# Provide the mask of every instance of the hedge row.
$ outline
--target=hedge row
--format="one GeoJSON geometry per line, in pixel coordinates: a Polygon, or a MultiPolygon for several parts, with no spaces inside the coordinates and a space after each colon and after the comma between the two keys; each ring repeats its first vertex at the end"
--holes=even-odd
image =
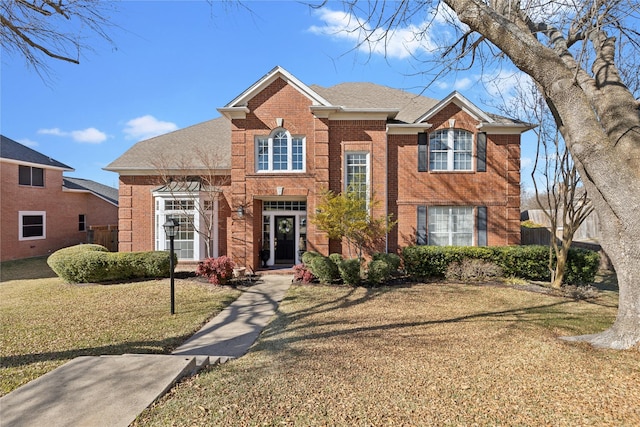
{"type": "Polygon", "coordinates": [[[47,263],[58,276],[71,283],[87,283],[113,281],[141,278],[160,277],[168,277],[170,273],[170,258],[168,252],[161,251],[116,253],[109,252],[105,247],[93,244],[83,244],[58,250],[48,257],[47,263]]]}
{"type": "MultiPolygon", "coordinates": [[[[548,267],[549,261],[549,246],[530,246],[472,247],[411,246],[403,249],[404,266],[407,274],[415,279],[435,278],[444,277],[449,264],[467,259],[477,259],[496,264],[503,270],[505,276],[513,276],[529,280],[544,281],[550,281],[551,275],[548,267]]],[[[572,247],[569,252],[565,273],[565,283],[575,285],[585,284],[593,282],[599,266],[599,256],[597,252],[572,247]]]]}
{"type": "Polygon", "coordinates": [[[378,253],[374,254],[371,261],[365,265],[361,265],[359,259],[345,259],[339,254],[332,254],[327,257],[315,252],[307,252],[302,256],[303,268],[298,268],[299,272],[298,276],[302,279],[306,269],[321,283],[334,283],[339,282],[351,286],[356,286],[362,284],[373,286],[377,286],[386,282],[390,279],[397,273],[401,263],[400,257],[395,254],[388,254],[378,253]]]}

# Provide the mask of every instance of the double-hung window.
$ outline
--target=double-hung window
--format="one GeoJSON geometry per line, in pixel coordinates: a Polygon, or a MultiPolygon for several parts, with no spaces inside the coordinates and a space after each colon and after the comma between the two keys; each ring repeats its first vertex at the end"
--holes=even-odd
{"type": "Polygon", "coordinates": [[[442,129],[434,132],[429,135],[429,146],[430,150],[429,157],[429,168],[433,171],[471,171],[473,166],[472,164],[473,148],[473,133],[459,129],[442,129]]]}
{"type": "Polygon", "coordinates": [[[42,168],[20,165],[19,166],[19,185],[31,186],[38,187],[44,187],[44,169],[42,168]]]}
{"type": "Polygon", "coordinates": [[[428,237],[430,245],[443,246],[469,246],[473,245],[474,219],[472,207],[465,207],[446,206],[442,207],[428,207],[428,237]]]}
{"type": "Polygon", "coordinates": [[[19,211],[19,240],[29,240],[46,239],[46,212],[42,211],[19,211]]]}
{"type": "Polygon", "coordinates": [[[305,169],[305,138],[301,136],[293,136],[287,131],[283,129],[276,129],[269,137],[257,137],[256,142],[256,170],[259,172],[303,172],[305,169]]]}
{"type": "Polygon", "coordinates": [[[345,177],[345,191],[354,193],[359,199],[368,201],[369,197],[369,189],[368,185],[369,179],[369,154],[366,152],[347,152],[345,156],[346,163],[345,168],[346,172],[345,177]]]}

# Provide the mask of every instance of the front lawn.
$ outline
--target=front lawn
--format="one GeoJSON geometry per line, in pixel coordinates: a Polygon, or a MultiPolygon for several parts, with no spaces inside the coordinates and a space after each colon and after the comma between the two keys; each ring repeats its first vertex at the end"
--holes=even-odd
{"type": "Polygon", "coordinates": [[[557,337],[605,330],[615,319],[617,292],[607,291],[594,301],[580,301],[510,288],[436,283],[392,288],[370,289],[310,285],[292,286],[281,306],[279,312],[247,355],[183,381],[137,420],[135,426],[278,425],[320,426],[435,425],[640,425],[640,354],[637,350],[623,351],[597,350],[583,343],[566,343],[557,337]]]}
{"type": "Polygon", "coordinates": [[[78,356],[132,353],[168,353],[196,331],[210,318],[219,312],[239,295],[239,291],[213,287],[190,280],[176,280],[176,315],[170,315],[170,290],[169,279],[152,280],[121,284],[99,285],[69,285],[53,275],[43,258],[1,263],[2,280],[0,287],[0,312],[2,328],[0,339],[0,396],[78,356]]]}

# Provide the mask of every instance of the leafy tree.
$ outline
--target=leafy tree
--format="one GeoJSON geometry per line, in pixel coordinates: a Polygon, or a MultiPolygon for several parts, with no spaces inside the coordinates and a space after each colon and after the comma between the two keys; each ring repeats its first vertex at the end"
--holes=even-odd
{"type": "Polygon", "coordinates": [[[640,342],[640,224],[637,217],[640,200],[640,107],[637,99],[640,47],[638,25],[640,6],[636,0],[592,0],[574,1],[562,0],[522,2],[518,0],[444,0],[404,1],[396,3],[351,0],[342,2],[353,15],[366,14],[357,22],[358,28],[348,28],[350,32],[359,31],[364,34],[362,44],[384,42],[391,38],[400,26],[413,28],[416,39],[441,44],[431,49],[433,64],[439,75],[449,70],[467,69],[473,65],[508,60],[533,80],[539,89],[571,154],[601,222],[602,238],[601,243],[614,265],[620,290],[618,315],[612,327],[602,333],[570,338],[589,342],[596,346],[621,349],[633,347],[640,342]],[[438,31],[438,39],[430,38],[429,28],[434,22],[450,24],[446,31],[438,31]]]}
{"type": "Polygon", "coordinates": [[[359,190],[359,185],[349,186],[347,191],[337,194],[327,189],[322,195],[317,213],[310,218],[311,222],[315,224],[319,230],[324,232],[332,239],[346,239],[350,258],[355,250],[358,259],[362,260],[365,251],[372,252],[375,247],[396,224],[391,215],[380,218],[373,218],[371,212],[380,202],[374,199],[368,201],[359,190]]]}

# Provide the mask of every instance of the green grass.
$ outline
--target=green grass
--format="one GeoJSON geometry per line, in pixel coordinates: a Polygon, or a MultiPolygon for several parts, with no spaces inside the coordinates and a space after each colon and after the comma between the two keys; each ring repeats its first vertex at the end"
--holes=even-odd
{"type": "Polygon", "coordinates": [[[594,301],[579,301],[513,288],[435,283],[375,289],[319,286],[292,286],[278,312],[247,355],[182,382],[138,418],[134,426],[281,425],[320,426],[427,425],[640,425],[640,353],[634,350],[622,351],[597,350],[584,343],[566,343],[560,336],[598,332],[610,326],[616,316],[616,292],[604,292],[594,301]]]}
{"type": "Polygon", "coordinates": [[[219,312],[238,296],[238,291],[213,287],[190,280],[176,280],[176,315],[170,315],[170,288],[168,279],[152,280],[123,284],[101,285],[71,285],[52,275],[42,258],[0,264],[2,279],[0,286],[0,312],[2,327],[0,342],[0,394],[4,394],[78,356],[132,353],[166,353],[177,347],[211,317],[219,312]]]}

